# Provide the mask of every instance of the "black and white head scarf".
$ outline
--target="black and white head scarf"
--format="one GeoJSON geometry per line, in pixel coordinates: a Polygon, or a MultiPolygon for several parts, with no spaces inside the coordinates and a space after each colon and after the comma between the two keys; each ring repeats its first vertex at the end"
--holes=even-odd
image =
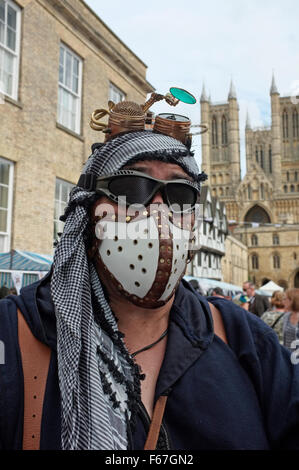
{"type": "MultiPolygon", "coordinates": [[[[77,186],[71,192],[69,203],[64,216],[65,224],[63,233],[55,250],[51,288],[57,321],[58,370],[61,395],[61,441],[62,449],[78,449],[122,450],[128,448],[128,438],[129,424],[133,422],[137,403],[140,398],[140,371],[130,356],[123,341],[123,335],[118,331],[117,322],[106,299],[102,286],[92,262],[87,258],[86,234],[89,221],[89,207],[95,199],[95,194],[77,186]]],[[[85,165],[83,173],[90,173],[98,176],[108,174],[121,168],[125,165],[140,160],[158,160],[178,164],[199,183],[204,176],[198,174],[198,168],[193,156],[183,144],[171,137],[146,131],[123,134],[96,148],[85,165]]]]}

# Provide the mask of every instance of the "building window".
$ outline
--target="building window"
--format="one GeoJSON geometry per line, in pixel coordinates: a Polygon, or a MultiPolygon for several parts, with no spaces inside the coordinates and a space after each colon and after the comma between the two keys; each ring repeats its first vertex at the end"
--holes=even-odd
{"type": "Polygon", "coordinates": [[[227,132],[227,120],[225,116],[223,114],[222,119],[222,143],[223,145],[227,145],[228,141],[227,132]]]}
{"type": "Polygon", "coordinates": [[[298,175],[297,171],[295,171],[294,176],[294,180],[296,183],[298,179],[298,175]]]}
{"type": "Polygon", "coordinates": [[[298,138],[299,136],[299,126],[298,113],[296,109],[294,109],[293,112],[293,117],[292,115],[293,121],[293,136],[294,138],[298,138]]]}
{"type": "Polygon", "coordinates": [[[251,259],[252,263],[252,269],[259,269],[259,264],[258,255],[254,254],[253,254],[251,259]]]}
{"type": "Polygon", "coordinates": [[[279,235],[275,234],[273,234],[273,245],[279,245],[279,235]]]}
{"type": "Polygon", "coordinates": [[[217,125],[217,121],[216,116],[213,116],[212,121],[212,145],[216,146],[217,145],[218,145],[217,125]]]}
{"type": "Polygon", "coordinates": [[[110,82],[109,87],[109,100],[116,104],[122,101],[124,101],[126,96],[124,92],[120,90],[120,89],[110,82]]]}
{"type": "Polygon", "coordinates": [[[283,138],[286,139],[288,138],[288,114],[286,110],[284,110],[283,113],[282,118],[282,122],[283,138]]]}
{"type": "Polygon", "coordinates": [[[264,185],[262,182],[260,188],[261,199],[264,199],[264,193],[265,193],[264,189],[264,185]]]}
{"type": "Polygon", "coordinates": [[[273,255],[273,265],[274,269],[280,269],[280,256],[278,254],[274,254],[276,255],[273,255]]]}
{"type": "Polygon", "coordinates": [[[253,234],[251,237],[251,245],[253,246],[257,246],[258,244],[258,239],[257,235],[253,234]]]}
{"type": "Polygon", "coordinates": [[[200,266],[201,268],[202,263],[201,258],[201,254],[202,254],[200,250],[197,255],[198,262],[198,266],[200,266]]]}
{"type": "Polygon", "coordinates": [[[290,192],[295,192],[295,188],[294,185],[291,185],[290,188],[290,192]]]}
{"type": "Polygon", "coordinates": [[[262,147],[260,147],[260,165],[263,170],[264,168],[264,152],[262,147]]]}
{"type": "Polygon", "coordinates": [[[287,193],[288,191],[287,185],[284,185],[284,193],[287,193]]]}
{"type": "Polygon", "coordinates": [[[13,179],[13,164],[10,162],[0,157],[0,252],[8,252],[10,249],[10,235],[12,212],[13,179]]]}
{"type": "Polygon", "coordinates": [[[256,162],[259,163],[259,154],[258,147],[256,147],[256,153],[255,151],[256,157],[256,162]]]}
{"type": "Polygon", "coordinates": [[[251,200],[252,195],[251,191],[251,187],[249,184],[247,188],[248,192],[248,199],[251,200]]]}
{"type": "Polygon", "coordinates": [[[269,173],[272,173],[272,149],[270,145],[269,150],[269,173]]]}
{"type": "Polygon", "coordinates": [[[60,124],[78,134],[80,134],[81,114],[81,99],[82,77],[82,60],[64,45],[60,44],[59,76],[58,107],[58,121],[60,124]]]}
{"type": "Polygon", "coordinates": [[[290,178],[289,176],[289,172],[287,172],[286,175],[287,182],[289,182],[290,178]]]}
{"type": "Polygon", "coordinates": [[[69,195],[71,191],[74,186],[73,184],[60,179],[56,178],[55,195],[54,221],[54,240],[57,240],[59,232],[60,234],[63,230],[64,224],[65,223],[59,220],[60,216],[64,214],[64,211],[68,203],[69,195]]]}
{"type": "Polygon", "coordinates": [[[20,8],[13,2],[9,0],[0,0],[0,91],[16,100],[18,97],[18,79],[20,40],[20,8]]]}

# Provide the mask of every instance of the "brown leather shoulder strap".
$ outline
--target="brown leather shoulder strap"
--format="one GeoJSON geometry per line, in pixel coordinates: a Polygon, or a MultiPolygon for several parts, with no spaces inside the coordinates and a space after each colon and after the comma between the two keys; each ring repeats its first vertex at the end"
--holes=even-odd
{"type": "Polygon", "coordinates": [[[166,404],[168,396],[160,396],[157,401],[155,406],[151,423],[146,442],[143,450],[155,450],[157,443],[159,435],[166,404]]]}
{"type": "Polygon", "coordinates": [[[39,341],[34,337],[27,324],[21,312],[18,309],[18,337],[21,354],[24,380],[24,416],[23,439],[23,450],[39,450],[40,446],[40,435],[44,396],[49,367],[51,352],[50,348],[39,341]]]}
{"type": "Polygon", "coordinates": [[[222,317],[220,312],[213,304],[209,302],[209,306],[211,311],[212,316],[214,325],[214,333],[219,337],[227,344],[228,344],[228,342],[222,317]]]}

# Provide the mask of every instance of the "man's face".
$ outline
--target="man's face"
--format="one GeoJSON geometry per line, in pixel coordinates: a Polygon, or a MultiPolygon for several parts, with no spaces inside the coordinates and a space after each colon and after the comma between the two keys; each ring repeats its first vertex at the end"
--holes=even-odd
{"type": "MultiPolygon", "coordinates": [[[[187,261],[193,257],[195,233],[192,229],[195,220],[194,211],[188,213],[174,212],[168,206],[158,184],[156,193],[150,193],[146,203],[135,215],[133,206],[127,206],[123,203],[115,203],[107,196],[101,196],[95,203],[92,209],[91,217],[94,228],[93,244],[89,251],[90,257],[95,257],[96,265],[102,281],[108,285],[107,273],[115,285],[127,295],[134,296],[133,301],[137,302],[136,296],[140,295],[141,303],[144,298],[148,305],[155,306],[157,301],[163,302],[176,286],[185,270],[187,261]],[[133,283],[129,285],[134,275],[133,283]]],[[[164,181],[181,180],[192,180],[179,165],[156,161],[140,161],[124,168],[133,170],[164,181]]],[[[134,190],[130,192],[138,191],[136,198],[144,191],[144,187],[137,185],[138,178],[125,175],[126,179],[115,182],[115,192],[119,191],[123,184],[123,192],[127,192],[127,185],[136,184],[134,190]]],[[[182,196],[184,190],[174,185],[172,200],[182,196]]]]}
{"type": "Polygon", "coordinates": [[[244,283],[243,285],[243,289],[244,293],[250,297],[252,297],[253,296],[255,291],[253,287],[248,283],[244,283]]]}

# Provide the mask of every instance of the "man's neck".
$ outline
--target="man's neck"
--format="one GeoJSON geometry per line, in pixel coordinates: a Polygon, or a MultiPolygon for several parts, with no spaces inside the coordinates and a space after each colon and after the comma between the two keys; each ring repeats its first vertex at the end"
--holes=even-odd
{"type": "Polygon", "coordinates": [[[125,342],[130,352],[138,349],[154,341],[165,331],[168,326],[170,312],[174,299],[174,295],[164,306],[153,309],[148,309],[134,305],[125,298],[119,297],[110,298],[110,306],[118,321],[118,327],[121,332],[125,334],[125,342]]]}

